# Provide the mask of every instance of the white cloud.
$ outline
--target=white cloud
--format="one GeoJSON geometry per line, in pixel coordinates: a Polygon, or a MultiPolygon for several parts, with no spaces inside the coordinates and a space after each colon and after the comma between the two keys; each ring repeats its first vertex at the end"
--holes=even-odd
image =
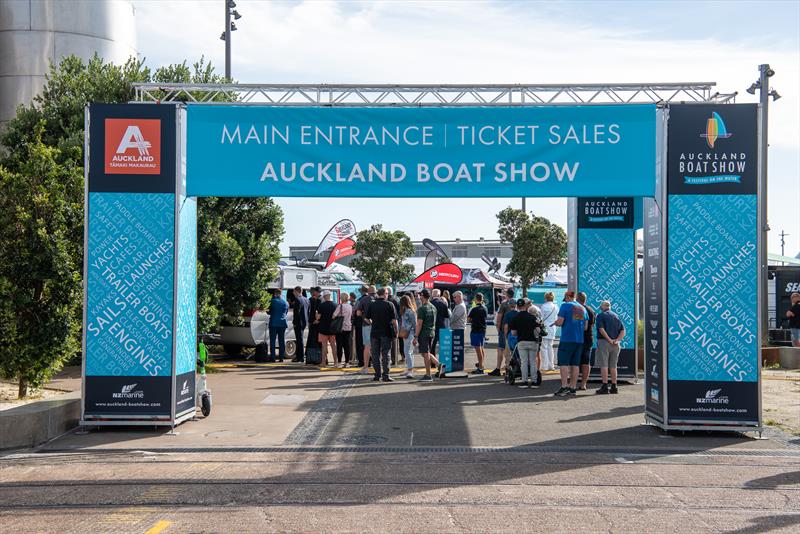
{"type": "MultiPolygon", "coordinates": [[[[789,250],[796,251],[800,229],[797,207],[800,202],[800,127],[800,57],[795,36],[763,38],[755,26],[750,35],[735,31],[726,42],[710,38],[651,38],[659,17],[653,17],[652,27],[629,28],[614,24],[590,25],[559,16],[559,4],[508,4],[492,2],[258,2],[237,0],[237,8],[243,16],[234,35],[233,75],[242,82],[375,83],[536,83],[716,81],[721,92],[739,91],[739,102],[752,102],[757,99],[743,92],[758,75],[757,64],[769,61],[777,73],[773,80],[783,97],[770,108],[770,145],[778,153],[771,161],[770,192],[770,224],[777,229],[784,228],[791,234],[789,250]]],[[[218,38],[223,26],[221,2],[141,2],[136,2],[140,52],[154,64],[196,59],[203,54],[223,71],[223,44],[218,38]]],[[[469,237],[488,225],[495,228],[492,212],[475,226],[468,226],[460,236],[469,237]]],[[[293,243],[309,240],[291,228],[286,239],[293,243]]],[[[317,233],[323,233],[331,221],[323,220],[317,233]]],[[[770,239],[771,249],[778,247],[775,231],[770,239]]]]}

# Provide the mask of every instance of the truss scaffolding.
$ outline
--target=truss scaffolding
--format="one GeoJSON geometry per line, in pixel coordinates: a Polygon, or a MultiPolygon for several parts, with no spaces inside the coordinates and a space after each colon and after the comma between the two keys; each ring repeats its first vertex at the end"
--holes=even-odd
{"type": "Polygon", "coordinates": [[[183,102],[208,104],[236,102],[242,104],[284,106],[328,106],[332,107],[361,106],[376,107],[455,106],[524,106],[547,105],[606,104],[689,102],[733,103],[737,93],[722,93],[714,91],[715,82],[696,83],[537,85],[516,84],[500,85],[411,85],[377,84],[373,85],[337,84],[185,84],[151,83],[135,84],[135,102],[183,102]]]}

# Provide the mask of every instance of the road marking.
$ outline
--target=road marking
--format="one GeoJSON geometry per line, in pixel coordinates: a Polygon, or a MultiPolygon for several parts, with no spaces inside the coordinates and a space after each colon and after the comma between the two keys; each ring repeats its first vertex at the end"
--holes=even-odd
{"type": "Polygon", "coordinates": [[[414,434],[412,430],[410,438],[410,446],[414,447],[413,446],[413,442],[414,434]]]}
{"type": "Polygon", "coordinates": [[[173,522],[164,520],[160,520],[156,524],[144,533],[147,534],[158,534],[170,526],[173,522]]]}

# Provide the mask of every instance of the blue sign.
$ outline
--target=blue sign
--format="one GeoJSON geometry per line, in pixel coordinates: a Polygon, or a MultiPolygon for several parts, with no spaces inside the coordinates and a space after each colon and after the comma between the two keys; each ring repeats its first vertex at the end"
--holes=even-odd
{"type": "Polygon", "coordinates": [[[438,330],[439,338],[439,353],[438,358],[440,362],[445,368],[445,372],[453,372],[453,341],[452,330],[448,328],[442,328],[438,330]]]}
{"type": "Polygon", "coordinates": [[[581,228],[578,232],[578,289],[587,294],[587,303],[599,314],[601,301],[608,300],[611,304],[611,310],[618,315],[625,328],[626,333],[620,345],[621,349],[634,349],[636,330],[636,304],[635,299],[636,291],[635,234],[633,229],[589,228],[581,228]]]}
{"type": "Polygon", "coordinates": [[[656,164],[656,106],[648,105],[544,106],[540,107],[370,108],[235,106],[196,106],[188,105],[187,164],[187,195],[194,196],[370,197],[574,197],[620,195],[654,196],[656,164]]]}
{"type": "Polygon", "coordinates": [[[667,308],[668,330],[668,379],[675,380],[730,382],[756,382],[758,378],[758,325],[757,302],[758,289],[757,216],[757,195],[704,195],[670,195],[668,203],[668,304],[667,308]]]}
{"type": "Polygon", "coordinates": [[[89,193],[88,211],[87,285],[88,295],[86,323],[86,376],[147,377],[172,376],[173,316],[174,220],[175,195],[170,193],[96,193],[89,193]]]}

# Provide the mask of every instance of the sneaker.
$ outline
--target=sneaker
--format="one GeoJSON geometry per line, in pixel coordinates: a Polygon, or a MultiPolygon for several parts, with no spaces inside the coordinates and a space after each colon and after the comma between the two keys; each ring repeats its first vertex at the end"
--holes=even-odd
{"type": "Polygon", "coordinates": [[[554,396],[560,397],[564,397],[568,395],[569,391],[569,387],[562,387],[554,393],[554,396]]]}
{"type": "Polygon", "coordinates": [[[490,376],[501,376],[501,372],[499,368],[495,368],[495,369],[487,374],[490,376]]]}
{"type": "Polygon", "coordinates": [[[567,395],[568,394],[570,396],[576,396],[576,389],[570,388],[569,387],[567,395]]]}
{"type": "Polygon", "coordinates": [[[419,379],[422,382],[432,382],[433,380],[434,379],[430,376],[432,375],[425,375],[419,379]]]}
{"type": "Polygon", "coordinates": [[[365,375],[370,373],[370,370],[365,368],[363,368],[357,372],[359,373],[357,374],[365,374],[365,375]]]}
{"type": "Polygon", "coordinates": [[[482,375],[484,374],[484,370],[480,368],[476,368],[475,370],[471,372],[471,374],[476,375],[482,375]]]}
{"type": "Polygon", "coordinates": [[[609,392],[608,386],[605,382],[600,388],[595,391],[595,394],[598,394],[602,395],[610,393],[609,392]]]}
{"type": "Polygon", "coordinates": [[[577,387],[579,388],[577,389],[585,391],[587,390],[587,386],[585,385],[581,385],[577,387]]]}
{"type": "Polygon", "coordinates": [[[404,376],[404,378],[409,379],[414,379],[414,375],[413,372],[409,371],[404,376]]]}
{"type": "Polygon", "coordinates": [[[530,379],[528,379],[527,382],[527,388],[531,389],[533,385],[533,381],[530,379]]]}
{"type": "Polygon", "coordinates": [[[380,381],[381,380],[380,376],[374,376],[373,379],[374,382],[380,381]]]}
{"type": "Polygon", "coordinates": [[[612,384],[609,392],[612,394],[618,394],[617,384],[612,384]]]}
{"type": "Polygon", "coordinates": [[[381,378],[381,381],[386,382],[392,382],[395,380],[389,376],[385,376],[381,378]]]}

